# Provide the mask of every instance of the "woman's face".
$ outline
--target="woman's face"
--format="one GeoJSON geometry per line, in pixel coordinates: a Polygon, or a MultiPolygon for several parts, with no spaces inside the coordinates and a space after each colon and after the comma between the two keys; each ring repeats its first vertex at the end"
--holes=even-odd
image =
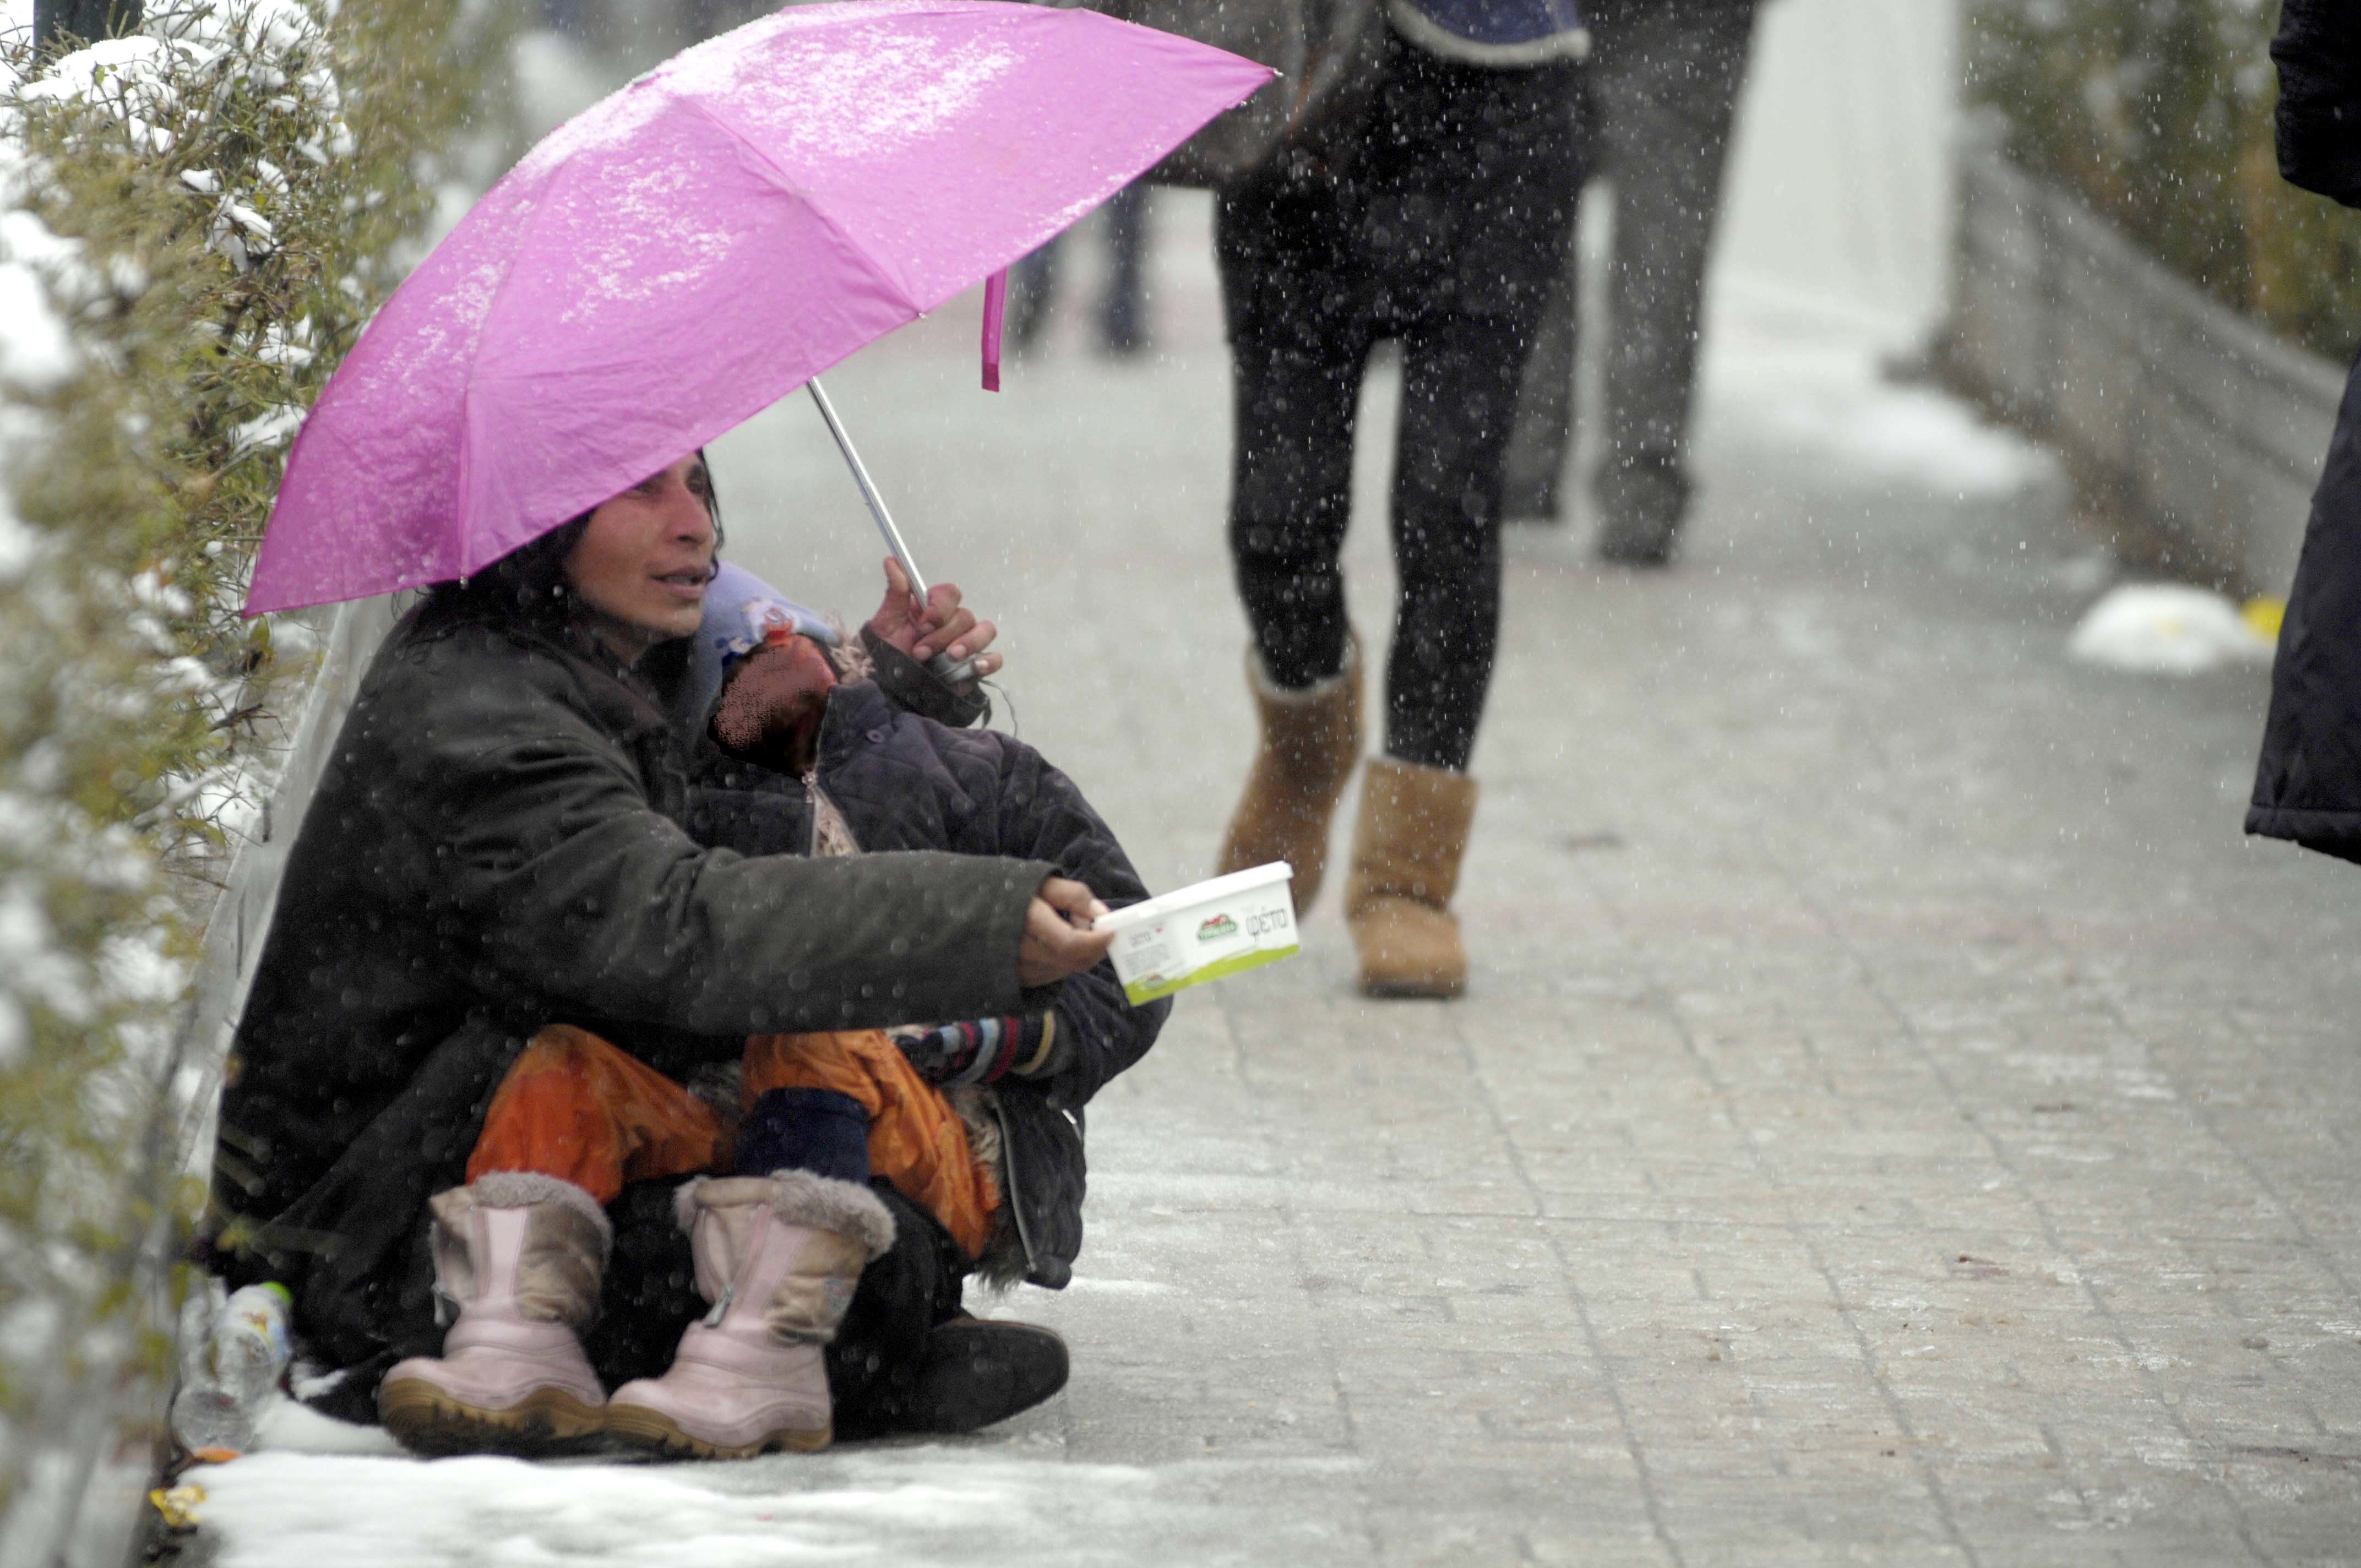
{"type": "Polygon", "coordinates": [[[716,535],[707,500],[710,487],[703,456],[691,454],[597,507],[565,565],[565,579],[576,597],[611,628],[644,647],[697,632],[708,583],[712,574],[716,535]]]}

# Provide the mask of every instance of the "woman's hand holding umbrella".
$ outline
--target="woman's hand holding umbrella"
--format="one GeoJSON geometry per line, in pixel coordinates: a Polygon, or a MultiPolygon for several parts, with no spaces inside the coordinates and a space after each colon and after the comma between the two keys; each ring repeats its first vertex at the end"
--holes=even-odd
{"type": "Polygon", "coordinates": [[[973,674],[979,678],[990,676],[1004,666],[1003,655],[983,652],[996,638],[996,626],[962,607],[961,591],[955,584],[933,584],[923,605],[914,591],[909,576],[898,561],[889,556],[884,562],[888,588],[867,630],[922,665],[946,652],[954,663],[973,657],[973,674]]]}

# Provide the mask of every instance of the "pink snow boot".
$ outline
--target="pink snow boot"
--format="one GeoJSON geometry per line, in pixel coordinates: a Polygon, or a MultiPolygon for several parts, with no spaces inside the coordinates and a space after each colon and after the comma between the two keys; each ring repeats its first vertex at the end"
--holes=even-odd
{"type": "Polygon", "coordinates": [[[822,1354],[847,1310],[863,1267],[893,1245],[891,1212],[867,1187],[797,1170],[783,1170],[766,1178],[703,1179],[684,1186],[677,1198],[679,1222],[690,1234],[697,1288],[713,1310],[685,1332],[671,1368],[662,1378],[636,1380],[619,1389],[608,1406],[608,1431],[618,1440],[673,1454],[742,1459],[774,1448],[813,1452],[832,1439],[832,1409],[822,1354]]]}
{"type": "Polygon", "coordinates": [[[405,1446],[428,1455],[490,1452],[531,1456],[584,1449],[604,1431],[604,1392],[576,1336],[595,1313],[612,1233],[606,1214],[590,1194],[558,1178],[529,1172],[497,1172],[430,1199],[437,1294],[458,1308],[440,1357],[413,1357],[389,1370],[377,1395],[382,1424],[405,1446]]]}

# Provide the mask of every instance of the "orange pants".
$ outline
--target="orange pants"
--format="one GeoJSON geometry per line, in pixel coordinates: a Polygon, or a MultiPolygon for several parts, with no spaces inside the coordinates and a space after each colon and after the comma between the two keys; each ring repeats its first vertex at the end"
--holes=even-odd
{"type": "MultiPolygon", "coordinates": [[[[570,1025],[550,1025],[534,1036],[498,1087],[467,1168],[468,1181],[493,1171],[532,1171],[565,1179],[608,1204],[628,1181],[729,1169],[733,1157],[720,1117],[686,1089],[598,1036],[570,1025]]],[[[964,1124],[939,1091],[920,1078],[881,1030],[752,1036],[742,1058],[743,1104],[774,1089],[808,1088],[840,1091],[861,1103],[869,1115],[868,1149],[872,1170],[934,1214],[972,1259],[982,1255],[1001,1199],[994,1178],[974,1159],[964,1124]]]]}

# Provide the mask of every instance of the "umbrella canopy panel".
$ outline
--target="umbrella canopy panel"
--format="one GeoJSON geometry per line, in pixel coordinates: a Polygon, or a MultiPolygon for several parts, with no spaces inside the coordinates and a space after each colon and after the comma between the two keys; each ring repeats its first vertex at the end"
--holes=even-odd
{"type": "Polygon", "coordinates": [[[254,574],[248,614],[339,600],[468,575],[730,428],[865,344],[930,309],[1062,230],[1271,76],[1267,68],[1190,41],[1089,13],[988,0],[875,0],[788,9],[688,50],[558,128],[497,184],[394,294],[331,380],[295,443],[254,574]]]}

